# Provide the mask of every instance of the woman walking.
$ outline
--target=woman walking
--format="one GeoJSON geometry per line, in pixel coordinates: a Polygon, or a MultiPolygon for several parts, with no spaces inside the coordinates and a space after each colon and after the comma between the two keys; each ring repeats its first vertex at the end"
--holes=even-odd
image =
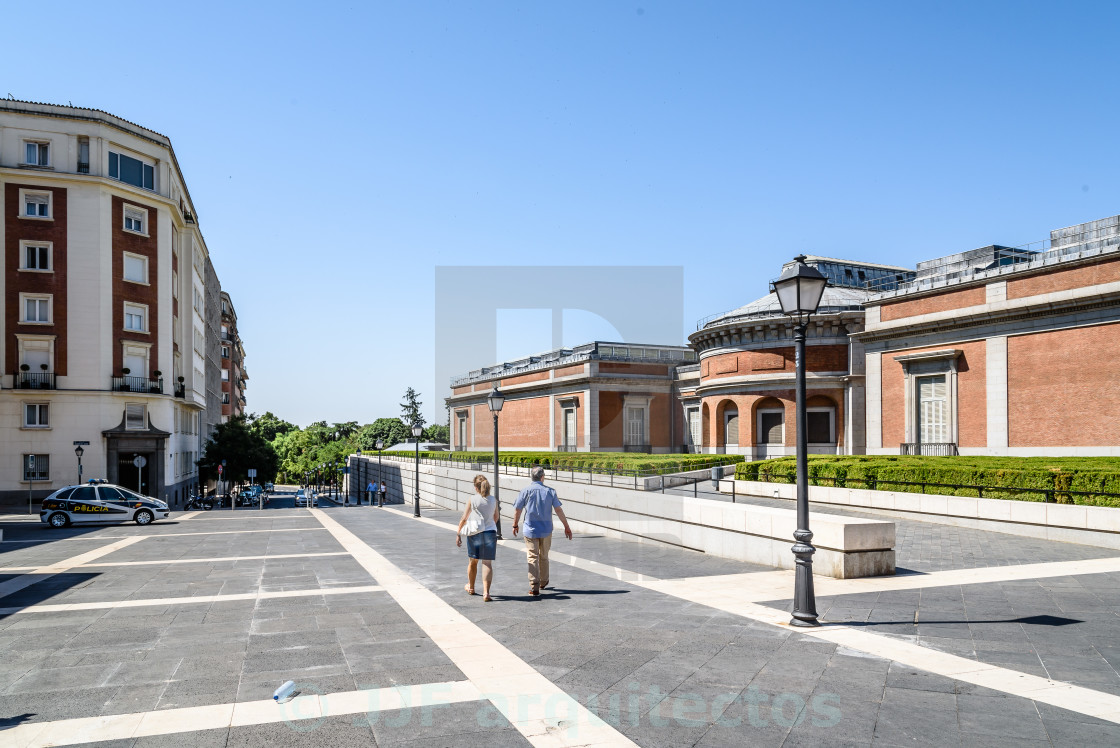
{"type": "Polygon", "coordinates": [[[458,526],[456,545],[461,546],[466,535],[469,562],[467,572],[468,582],[464,589],[470,595],[474,595],[477,568],[480,561],[483,568],[482,575],[484,602],[491,602],[490,590],[493,573],[492,562],[496,557],[496,521],[499,514],[496,499],[492,496],[490,483],[484,475],[477,475],[474,482],[476,493],[467,504],[458,526]]]}

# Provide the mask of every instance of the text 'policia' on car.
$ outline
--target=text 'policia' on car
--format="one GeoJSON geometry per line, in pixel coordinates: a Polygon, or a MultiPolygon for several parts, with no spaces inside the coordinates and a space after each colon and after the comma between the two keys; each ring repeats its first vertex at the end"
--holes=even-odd
{"type": "Polygon", "coordinates": [[[141,495],[120,486],[91,481],[89,485],[68,486],[55,491],[43,501],[40,512],[40,520],[54,528],[62,528],[74,523],[96,523],[134,521],[140,525],[147,525],[158,519],[167,519],[170,512],[167,504],[161,500],[141,495]]]}

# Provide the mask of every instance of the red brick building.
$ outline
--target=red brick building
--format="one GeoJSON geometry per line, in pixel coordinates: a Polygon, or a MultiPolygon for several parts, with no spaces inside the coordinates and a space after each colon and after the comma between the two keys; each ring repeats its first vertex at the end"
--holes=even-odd
{"type": "Polygon", "coordinates": [[[452,381],[452,395],[446,400],[451,416],[451,446],[452,450],[481,450],[493,448],[493,420],[485,399],[494,386],[499,386],[506,398],[499,420],[499,442],[502,449],[515,450],[677,452],[685,440],[685,428],[679,412],[677,366],[697,359],[694,351],[684,346],[649,346],[595,342],[479,369],[452,381]]]}
{"type": "Polygon", "coordinates": [[[893,454],[901,452],[1009,455],[1120,455],[1120,215],[1051,232],[1047,245],[1039,250],[992,246],[919,264],[915,280],[877,295],[866,302],[865,330],[853,336],[866,350],[867,452],[893,454]]]}

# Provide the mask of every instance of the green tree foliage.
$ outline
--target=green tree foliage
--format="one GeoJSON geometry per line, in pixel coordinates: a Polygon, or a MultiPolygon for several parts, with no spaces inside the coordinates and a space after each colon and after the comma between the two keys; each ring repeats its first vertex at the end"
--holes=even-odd
{"type": "Polygon", "coordinates": [[[269,442],[274,442],[278,436],[299,429],[296,425],[278,418],[271,411],[267,411],[262,415],[250,414],[247,419],[247,423],[251,430],[269,442]]]}
{"type": "Polygon", "coordinates": [[[275,447],[250,427],[245,417],[237,416],[218,426],[205,446],[202,457],[198,462],[200,477],[203,481],[216,480],[218,476],[217,466],[226,461],[222,479],[238,483],[247,480],[247,469],[254,468],[258,470],[256,482],[273,481],[277,473],[278,457],[275,447]]]}
{"type": "Polygon", "coordinates": [[[364,426],[356,435],[356,446],[366,451],[374,450],[376,441],[379,437],[383,440],[385,448],[407,441],[410,437],[409,427],[398,418],[379,418],[374,423],[364,426]]]}
{"type": "Polygon", "coordinates": [[[408,387],[404,396],[405,400],[401,405],[401,420],[410,428],[417,425],[422,427],[427,423],[421,412],[422,403],[419,399],[419,394],[412,387],[408,387]]]}
{"type": "Polygon", "coordinates": [[[436,424],[428,427],[425,431],[425,437],[429,442],[445,443],[449,443],[450,437],[450,432],[449,425],[440,425],[436,424]]]}

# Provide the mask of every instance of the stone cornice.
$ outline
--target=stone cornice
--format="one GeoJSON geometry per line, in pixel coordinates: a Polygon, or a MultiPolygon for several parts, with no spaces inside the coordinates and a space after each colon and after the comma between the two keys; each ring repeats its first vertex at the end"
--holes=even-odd
{"type": "MultiPolygon", "coordinates": [[[[793,323],[786,317],[773,316],[756,319],[738,319],[704,328],[689,336],[689,342],[703,359],[705,351],[753,350],[793,345],[793,323]]],[[[827,344],[835,340],[837,344],[847,344],[847,335],[863,327],[864,314],[861,310],[816,316],[810,319],[807,344],[827,344]]]]}

